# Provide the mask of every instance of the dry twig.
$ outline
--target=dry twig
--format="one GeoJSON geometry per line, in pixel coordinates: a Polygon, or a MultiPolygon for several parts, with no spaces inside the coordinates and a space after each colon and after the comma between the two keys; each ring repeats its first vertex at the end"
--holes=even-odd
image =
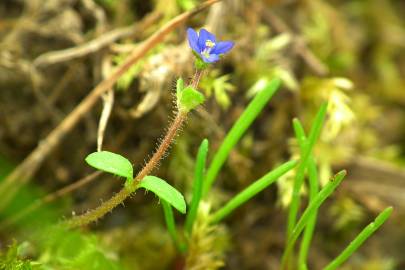
{"type": "Polygon", "coordinates": [[[41,55],[37,57],[34,61],[34,66],[43,68],[44,67],[58,63],[63,62],[69,61],[78,58],[83,57],[96,52],[120,39],[133,36],[136,33],[141,29],[145,29],[149,25],[157,21],[162,15],[158,13],[153,13],[148,16],[141,22],[135,25],[121,28],[115,29],[100,36],[88,42],[75,47],[56,51],[48,52],[41,55]]]}
{"type": "MultiPolygon", "coordinates": [[[[97,151],[101,151],[104,137],[104,134],[107,126],[108,120],[112,111],[113,106],[114,102],[114,91],[115,90],[111,89],[110,90],[102,95],[103,103],[103,109],[100,117],[98,129],[97,134],[97,151]]],[[[110,57],[105,57],[103,62],[102,69],[103,76],[110,73],[111,66],[111,62],[109,58],[110,57]]]]}

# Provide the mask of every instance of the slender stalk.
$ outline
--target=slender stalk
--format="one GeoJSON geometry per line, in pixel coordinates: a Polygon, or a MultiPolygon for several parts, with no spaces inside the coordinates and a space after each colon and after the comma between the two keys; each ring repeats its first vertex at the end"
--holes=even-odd
{"type": "Polygon", "coordinates": [[[192,82],[189,84],[195,89],[197,89],[197,87],[201,79],[203,74],[204,74],[204,70],[200,69],[196,69],[195,74],[194,74],[192,82]]]}
{"type": "Polygon", "coordinates": [[[163,200],[161,200],[161,202],[164,214],[165,220],[166,225],[169,233],[177,249],[182,253],[185,251],[185,246],[180,240],[177,233],[176,228],[174,217],[174,215],[170,204],[163,200]]]}
{"type": "MultiPolygon", "coordinates": [[[[138,187],[139,182],[146,176],[152,172],[152,171],[165,156],[166,153],[173,142],[177,134],[187,117],[187,112],[178,111],[174,120],[168,129],[166,134],[151,158],[136,176],[130,185],[128,185],[123,188],[111,198],[103,203],[95,209],[91,210],[86,213],[79,216],[76,216],[66,221],[66,225],[73,228],[86,225],[99,219],[109,212],[124,201],[129,196],[134,192],[135,192],[138,187]]],[[[190,84],[195,88],[197,88],[201,75],[202,71],[195,72],[195,74],[190,84]]]]}
{"type": "Polygon", "coordinates": [[[185,224],[186,232],[191,236],[192,229],[197,213],[202,194],[203,180],[207,154],[208,150],[208,140],[204,139],[199,148],[197,156],[195,172],[194,180],[193,185],[192,199],[187,215],[185,224]]]}
{"type": "Polygon", "coordinates": [[[374,221],[364,228],[352,242],[343,250],[341,254],[330,263],[322,269],[327,270],[335,270],[349,258],[363,243],[366,240],[381,226],[385,223],[385,222],[390,216],[393,210],[393,207],[388,207],[378,215],[374,221]]]}
{"type": "Polygon", "coordinates": [[[133,185],[135,185],[140,181],[154,169],[158,164],[161,159],[162,159],[174,140],[177,134],[187,117],[187,114],[183,112],[178,112],[174,120],[168,130],[164,138],[161,142],[159,146],[152,157],[134,179],[135,180],[133,185]]]}
{"type": "Polygon", "coordinates": [[[68,227],[73,228],[83,226],[98,220],[118,205],[120,204],[132,193],[130,189],[126,188],[123,188],[111,198],[107,201],[103,203],[98,207],[94,209],[89,211],[86,213],[79,216],[75,216],[65,222],[68,227]]]}

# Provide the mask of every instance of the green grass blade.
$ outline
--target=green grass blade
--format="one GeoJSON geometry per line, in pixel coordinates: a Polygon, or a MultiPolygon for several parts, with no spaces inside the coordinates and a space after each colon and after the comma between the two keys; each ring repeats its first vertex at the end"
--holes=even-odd
{"type": "Polygon", "coordinates": [[[385,222],[390,216],[393,210],[393,207],[388,207],[378,215],[374,221],[364,228],[352,242],[344,249],[342,253],[323,269],[325,270],[332,270],[336,269],[346,261],[363,243],[366,240],[381,226],[385,223],[385,222]]]}
{"type": "Polygon", "coordinates": [[[214,224],[219,222],[237,208],[246,202],[258,193],[276,181],[278,178],[292,169],[297,165],[297,161],[288,161],[275,169],[271,171],[250,185],[230,200],[228,203],[213,214],[211,222],[214,224]]]}
{"type": "Polygon", "coordinates": [[[297,140],[300,148],[300,151],[303,152],[305,151],[305,145],[307,142],[307,137],[306,137],[304,129],[301,123],[298,118],[294,118],[293,121],[293,127],[295,134],[297,140]]]}
{"type": "Polygon", "coordinates": [[[308,223],[313,215],[314,211],[316,211],[320,206],[333,192],[342,181],[346,175],[346,171],[341,171],[333,177],[331,181],[320,191],[314,199],[305,210],[297,224],[293,230],[287,242],[287,245],[284,252],[282,259],[282,270],[286,269],[287,263],[293,250],[294,245],[300,234],[308,223]]]}
{"type": "Polygon", "coordinates": [[[208,140],[204,139],[199,148],[197,156],[195,172],[195,176],[193,186],[192,198],[189,210],[186,218],[185,227],[187,233],[191,234],[192,228],[196,217],[199,204],[201,199],[202,193],[204,173],[208,148],[208,140]]]}
{"type": "Polygon", "coordinates": [[[180,241],[177,232],[175,223],[174,216],[171,206],[171,205],[164,200],[161,200],[161,202],[164,214],[166,226],[169,233],[176,247],[180,252],[184,252],[185,251],[185,247],[180,241]]]}
{"type": "MultiPolygon", "coordinates": [[[[305,228],[299,251],[298,260],[298,265],[300,270],[304,270],[308,269],[306,264],[308,253],[316,223],[317,215],[317,210],[315,210],[309,220],[305,228]]],[[[308,170],[309,174],[309,202],[312,202],[315,198],[319,190],[317,170],[315,160],[311,154],[307,170],[308,170]]],[[[293,119],[293,125],[296,137],[300,147],[301,155],[305,152],[305,146],[306,148],[308,143],[303,126],[298,119],[293,119]]]]}
{"type": "Polygon", "coordinates": [[[292,197],[288,215],[287,230],[287,239],[289,239],[291,235],[293,229],[296,223],[297,214],[299,209],[300,203],[300,197],[299,193],[304,180],[305,172],[308,165],[309,158],[312,152],[312,148],[313,148],[319,136],[326,116],[327,108],[327,104],[325,101],[321,106],[316,116],[313,124],[308,138],[308,144],[298,166],[293,188],[292,197]]]}
{"type": "MultiPolygon", "coordinates": [[[[300,246],[298,257],[298,261],[299,269],[302,270],[308,269],[306,263],[311,242],[316,223],[318,210],[317,209],[313,211],[305,228],[302,240],[300,246]]],[[[318,192],[319,188],[318,181],[318,177],[316,164],[313,158],[311,157],[308,168],[309,174],[309,203],[313,202],[318,192]]]]}
{"type": "Polygon", "coordinates": [[[263,90],[256,95],[250,103],[228,133],[224,140],[222,144],[216,153],[211,163],[206,175],[205,182],[204,180],[203,197],[207,194],[229,154],[232,149],[255,119],[262,110],[279,87],[281,81],[278,79],[273,79],[263,90]]]}

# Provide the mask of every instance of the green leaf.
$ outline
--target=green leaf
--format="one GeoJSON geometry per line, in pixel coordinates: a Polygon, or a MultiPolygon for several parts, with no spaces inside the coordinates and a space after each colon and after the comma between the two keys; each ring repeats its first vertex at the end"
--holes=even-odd
{"type": "Polygon", "coordinates": [[[203,94],[198,91],[190,86],[189,86],[180,91],[177,91],[177,103],[180,110],[183,111],[188,112],[204,102],[205,98],[203,94]]]}
{"type": "Polygon", "coordinates": [[[95,152],[88,155],[85,160],[89,165],[97,169],[126,178],[128,180],[133,180],[133,168],[131,162],[127,159],[121,155],[106,151],[101,151],[99,152],[95,152]]]}
{"type": "Polygon", "coordinates": [[[145,188],[146,190],[151,191],[157,195],[161,199],[167,202],[175,208],[180,212],[184,214],[186,213],[186,204],[183,195],[173,187],[163,180],[157,177],[153,176],[147,176],[140,182],[139,187],[145,188]]]}

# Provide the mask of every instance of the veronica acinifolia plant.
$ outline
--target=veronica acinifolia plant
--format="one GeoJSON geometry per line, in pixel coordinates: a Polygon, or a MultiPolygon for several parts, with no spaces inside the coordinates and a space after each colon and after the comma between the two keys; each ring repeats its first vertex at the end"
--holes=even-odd
{"type": "MultiPolygon", "coordinates": [[[[139,173],[134,177],[132,165],[130,161],[120,155],[106,151],[100,151],[90,154],[86,159],[87,163],[97,169],[120,176],[125,177],[126,181],[124,187],[109,200],[103,203],[98,207],[86,213],[68,220],[67,224],[71,227],[83,226],[99,219],[118,205],[138,189],[141,188],[154,192],[163,202],[165,216],[168,227],[173,235],[174,224],[168,224],[173,222],[171,207],[173,206],[183,214],[186,212],[186,204],[184,198],[181,193],[171,186],[164,180],[150,174],[164,156],[173,142],[180,128],[184,123],[189,112],[205,101],[204,95],[197,90],[198,85],[204,70],[212,63],[218,61],[220,56],[232,49],[234,43],[230,41],[216,42],[216,37],[211,33],[204,29],[201,30],[199,35],[193,29],[188,29],[188,38],[191,48],[197,57],[195,62],[196,71],[190,83],[187,86],[181,78],[177,82],[176,96],[177,111],[174,119],[153,155],[139,173]]],[[[174,239],[176,243],[179,240],[174,239]]]]}

